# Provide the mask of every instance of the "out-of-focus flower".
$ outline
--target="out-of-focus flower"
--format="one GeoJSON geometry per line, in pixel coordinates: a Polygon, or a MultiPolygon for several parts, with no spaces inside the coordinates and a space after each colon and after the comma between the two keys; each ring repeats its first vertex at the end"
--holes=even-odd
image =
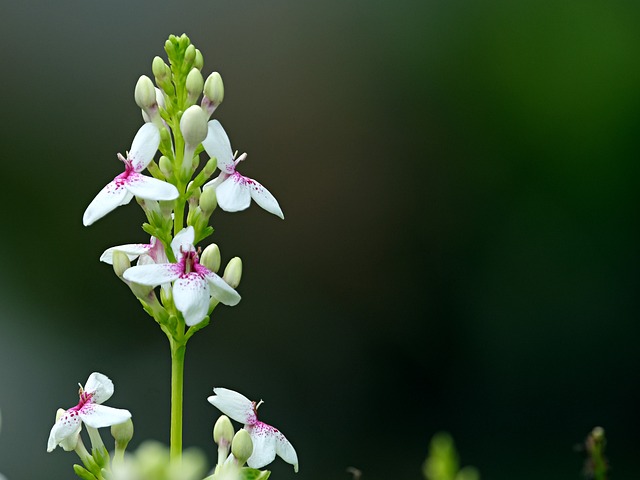
{"type": "Polygon", "coordinates": [[[215,395],[208,397],[208,401],[219,409],[222,413],[243,424],[250,435],[253,442],[253,452],[247,461],[248,467],[259,469],[272,462],[275,458],[276,454],[288,463],[294,465],[294,471],[298,472],[298,459],[295,449],[282,433],[276,428],[258,420],[257,409],[259,405],[237,392],[223,388],[213,388],[215,395]]]}
{"type": "Polygon", "coordinates": [[[112,396],[114,389],[113,382],[106,376],[100,373],[94,372],[89,377],[84,387],[80,387],[79,394],[79,403],[62,414],[51,429],[47,447],[48,452],[52,451],[65,440],[78,435],[81,428],[81,422],[92,428],[98,428],[115,425],[124,422],[131,417],[131,413],[127,410],[100,405],[112,396]]]}

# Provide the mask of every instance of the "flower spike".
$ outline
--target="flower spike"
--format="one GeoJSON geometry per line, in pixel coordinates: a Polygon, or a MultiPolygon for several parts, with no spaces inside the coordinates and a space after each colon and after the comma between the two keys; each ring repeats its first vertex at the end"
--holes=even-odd
{"type": "Polygon", "coordinates": [[[213,388],[215,395],[208,397],[208,401],[226,415],[243,424],[250,435],[253,442],[253,452],[247,461],[248,467],[259,469],[272,462],[277,454],[286,462],[293,465],[294,471],[298,472],[298,461],[297,454],[293,446],[279,430],[257,419],[257,404],[239,393],[225,388],[213,388]]]}
{"type": "Polygon", "coordinates": [[[131,149],[125,159],[120,153],[117,157],[125,164],[125,171],[117,176],[100,191],[87,208],[83,216],[83,224],[87,227],[119,206],[128,204],[134,196],[150,200],[174,200],[180,195],[175,186],[166,182],[140,174],[151,161],[160,144],[160,134],[156,126],[150,123],[145,123],[137,132],[132,143],[131,149]]]}
{"type": "Polygon", "coordinates": [[[112,396],[114,389],[113,382],[106,376],[100,373],[94,372],[89,377],[84,387],[79,388],[79,403],[60,416],[52,428],[48,439],[47,452],[52,451],[66,440],[78,435],[81,428],[81,421],[91,428],[99,428],[119,424],[131,418],[131,413],[127,410],[108,407],[101,404],[112,396]]]}
{"type": "Polygon", "coordinates": [[[240,174],[236,169],[237,165],[248,156],[245,152],[236,159],[232,151],[229,139],[220,123],[216,119],[208,122],[208,133],[202,145],[209,156],[217,159],[217,165],[221,172],[217,178],[205,184],[205,188],[215,188],[218,205],[224,210],[230,212],[242,211],[248,208],[252,199],[261,207],[267,211],[283,219],[284,215],[276,199],[266,188],[256,181],[240,174]]]}

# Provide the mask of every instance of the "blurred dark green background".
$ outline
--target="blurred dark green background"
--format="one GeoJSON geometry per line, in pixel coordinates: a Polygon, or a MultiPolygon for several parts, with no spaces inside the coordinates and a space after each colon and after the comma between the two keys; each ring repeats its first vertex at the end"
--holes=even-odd
{"type": "Polygon", "coordinates": [[[170,34],[187,33],[206,58],[204,72],[220,71],[227,95],[217,114],[237,148],[250,154],[241,171],[265,184],[278,198],[287,218],[284,222],[254,206],[242,214],[218,213],[213,222],[225,261],[239,254],[245,264],[239,307],[218,309],[212,325],[193,338],[186,356],[185,445],[198,445],[214,458],[211,428],[219,412],[205,401],[214,385],[237,389],[254,399],[265,399],[260,418],[281,428],[299,452],[300,474],[279,460],[273,466],[275,478],[348,479],[347,466],[363,469],[363,480],[418,479],[430,436],[444,428],[455,437],[464,463],[477,466],[485,479],[579,479],[582,459],[574,448],[594,425],[606,427],[614,478],[638,478],[640,378],[638,372],[638,204],[640,100],[640,3],[629,1],[437,1],[315,0],[150,2],[42,1],[1,2],[2,52],[2,246],[0,358],[0,471],[11,479],[72,478],[73,454],[44,452],[56,408],[75,404],[77,387],[94,369],[112,377],[117,390],[109,404],[133,411],[137,443],[148,437],[168,442],[169,366],[167,340],[98,256],[107,246],[144,240],[142,211],[134,204],[120,209],[88,229],[81,226],[82,213],[97,191],[121,170],[115,154],[126,150],[142,120],[132,90],[170,34]]]}

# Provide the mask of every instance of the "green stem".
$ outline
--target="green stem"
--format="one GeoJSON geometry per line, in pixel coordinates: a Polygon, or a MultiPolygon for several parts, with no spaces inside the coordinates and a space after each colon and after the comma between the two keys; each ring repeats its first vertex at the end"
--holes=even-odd
{"type": "Polygon", "coordinates": [[[171,339],[171,356],[172,360],[171,379],[171,420],[170,443],[170,458],[172,462],[180,462],[182,457],[182,429],[183,407],[183,390],[184,368],[184,362],[186,347],[185,343],[171,339]]]}

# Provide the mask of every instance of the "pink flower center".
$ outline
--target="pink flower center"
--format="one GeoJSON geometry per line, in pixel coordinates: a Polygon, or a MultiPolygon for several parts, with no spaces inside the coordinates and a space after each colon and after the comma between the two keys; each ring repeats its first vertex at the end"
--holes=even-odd
{"type": "Polygon", "coordinates": [[[79,403],[75,406],[69,409],[69,411],[76,412],[80,410],[88,403],[93,403],[92,399],[95,393],[96,392],[88,392],[84,391],[82,386],[79,391],[79,403]]]}
{"type": "Polygon", "coordinates": [[[201,276],[205,276],[207,272],[207,269],[199,263],[199,259],[198,252],[191,250],[183,251],[181,246],[182,259],[181,257],[180,263],[182,267],[183,277],[189,276],[189,274],[194,273],[201,276]]]}

